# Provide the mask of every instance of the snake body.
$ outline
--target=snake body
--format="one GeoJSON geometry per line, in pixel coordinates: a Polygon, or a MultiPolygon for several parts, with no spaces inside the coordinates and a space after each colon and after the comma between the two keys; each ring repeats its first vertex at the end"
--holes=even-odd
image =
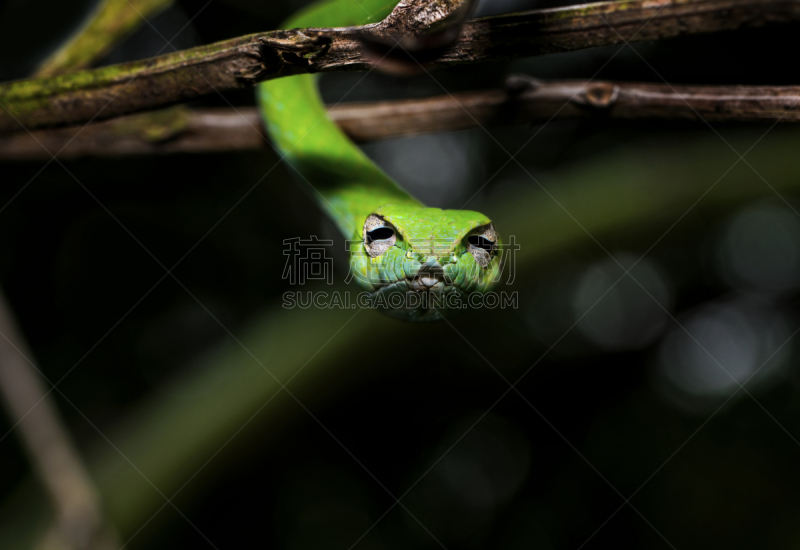
{"type": "MultiPolygon", "coordinates": [[[[268,133],[285,159],[310,186],[319,205],[350,243],[350,273],[372,296],[377,308],[394,317],[412,321],[437,320],[469,303],[468,294],[488,292],[497,277],[500,263],[498,236],[489,218],[475,211],[428,208],[399,186],[360,150],[327,116],[313,75],[300,75],[264,82],[258,86],[257,97],[268,133]]],[[[389,15],[397,2],[384,0],[326,0],[301,11],[284,23],[285,29],[310,27],[325,28],[361,25],[378,21],[389,15]]]]}

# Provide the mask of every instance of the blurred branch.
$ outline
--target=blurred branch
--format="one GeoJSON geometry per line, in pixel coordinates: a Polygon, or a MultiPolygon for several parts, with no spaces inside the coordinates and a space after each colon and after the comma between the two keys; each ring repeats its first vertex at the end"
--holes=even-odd
{"type": "Polygon", "coordinates": [[[156,14],[172,4],[173,0],[104,0],[98,5],[85,24],[65,45],[44,61],[36,72],[36,77],[50,77],[59,74],[89,67],[93,62],[110,52],[114,46],[142,24],[150,16],[156,14]]]}
{"type": "Polygon", "coordinates": [[[78,127],[36,131],[32,134],[20,133],[0,137],[0,161],[50,159],[49,151],[60,151],[59,158],[104,157],[182,153],[201,153],[250,150],[258,149],[266,145],[261,119],[255,108],[242,108],[238,112],[225,108],[194,110],[177,107],[92,124],[82,129],[78,127]]]}
{"type": "MultiPolygon", "coordinates": [[[[800,122],[800,86],[694,86],[598,81],[587,84],[582,81],[542,81],[516,76],[509,79],[509,89],[458,93],[419,99],[362,103],[340,104],[329,109],[330,115],[354,141],[365,142],[410,135],[458,130],[482,126],[516,123],[540,123],[554,118],[563,119],[598,117],[617,119],[674,119],[740,122],[800,122]]],[[[255,108],[228,109],[226,108],[152,112],[94,124],[81,130],[77,128],[46,130],[0,137],[0,161],[49,159],[48,151],[61,151],[60,158],[222,152],[260,149],[266,144],[259,115],[255,108]]]]}
{"type": "Polygon", "coordinates": [[[0,292],[0,395],[11,420],[25,447],[36,472],[50,497],[57,520],[57,527],[49,533],[44,547],[53,549],[108,550],[117,547],[104,525],[94,487],[60,420],[53,403],[40,381],[38,370],[31,361],[32,355],[18,329],[4,296],[0,292]]]}
{"type": "MultiPolygon", "coordinates": [[[[40,376],[45,377],[32,361],[33,354],[28,348],[4,296],[0,290],[0,396],[8,414],[12,428],[20,437],[34,470],[49,496],[56,521],[37,535],[36,548],[40,550],[113,550],[121,546],[113,530],[106,522],[94,485],[62,422],[50,392],[43,387],[40,376]]],[[[76,33],[39,67],[36,76],[49,76],[87,66],[110,51],[112,47],[144,21],[145,17],[167,7],[173,0],[103,0],[76,33]]]]}
{"type": "MultiPolygon", "coordinates": [[[[372,65],[359,37],[369,33],[381,38],[390,35],[392,29],[382,23],[361,27],[275,31],[250,35],[145,60],[50,78],[13,82],[0,86],[0,132],[19,130],[21,125],[30,129],[59,126],[109,118],[188,101],[213,92],[249,87],[260,81],[297,74],[322,72],[368,70],[372,65]]],[[[796,22],[800,17],[800,4],[793,0],[640,0],[631,2],[607,2],[518,13],[472,20],[465,25],[457,42],[429,66],[438,68],[461,64],[576,50],[631,41],[662,39],[687,34],[708,33],[774,23],[796,22]]]]}
{"type": "MultiPolygon", "coordinates": [[[[347,309],[320,309],[311,314],[305,309],[283,309],[277,303],[267,309],[241,338],[247,351],[230,341],[184,372],[183,376],[163,385],[135,409],[112,437],[121,452],[175,503],[189,502],[217,476],[230,475],[230,457],[252,454],[254,445],[282,452],[276,435],[290,428],[303,411],[279,392],[283,383],[312,411],[360,389],[387,371],[375,368],[373,363],[359,359],[365,333],[391,333],[399,338],[412,338],[417,328],[412,323],[399,323],[375,312],[365,311],[355,316],[347,309]],[[331,338],[323,353],[309,347],[308,342],[321,342],[331,338]],[[260,368],[259,361],[276,379],[260,368]]],[[[494,193],[495,200],[481,207],[508,234],[531,236],[520,250],[516,266],[518,280],[534,281],[537,273],[551,269],[557,256],[573,249],[592,250],[605,257],[593,239],[634,239],[642,251],[672,226],[703,194],[704,198],[690,217],[698,224],[707,223],[708,211],[775,194],[742,163],[732,168],[733,155],[710,131],[696,137],[613,149],[549,174],[558,203],[544,199],[537,185],[518,186],[513,193],[494,193]],[[724,182],[710,191],[724,173],[724,182]]],[[[126,537],[135,533],[166,504],[116,450],[103,446],[93,456],[90,466],[113,521],[126,537]]],[[[796,154],[800,141],[795,130],[773,129],[746,158],[780,194],[800,190],[800,156],[796,154]]],[[[8,501],[0,514],[0,541],[17,532],[35,538],[36,506],[29,486],[8,501]]],[[[497,318],[488,310],[469,313],[485,323],[498,322],[513,328],[528,311],[498,311],[497,318]]],[[[764,133],[761,129],[729,136],[733,147],[743,152],[764,133]]],[[[426,327],[426,337],[437,338],[436,330],[450,330],[426,327]]],[[[346,289],[324,286],[326,292],[346,289]]]]}

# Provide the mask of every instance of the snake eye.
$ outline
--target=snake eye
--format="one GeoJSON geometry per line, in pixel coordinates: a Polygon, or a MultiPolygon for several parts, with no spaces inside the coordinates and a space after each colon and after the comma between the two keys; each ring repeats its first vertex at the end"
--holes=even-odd
{"type": "Polygon", "coordinates": [[[370,257],[377,257],[396,244],[396,232],[393,226],[388,222],[379,216],[372,214],[367,219],[364,226],[363,235],[365,249],[370,257]]]}
{"type": "Polygon", "coordinates": [[[493,225],[491,224],[479,228],[467,237],[468,249],[478,264],[484,268],[488,267],[496,253],[498,237],[493,225]]]}
{"type": "Polygon", "coordinates": [[[483,236],[474,236],[469,236],[468,241],[472,247],[480,248],[490,253],[494,252],[495,243],[489,240],[483,236]]]}
{"type": "Polygon", "coordinates": [[[394,232],[391,228],[387,227],[379,227],[374,229],[367,232],[367,241],[370,242],[386,240],[390,239],[394,236],[394,232]]]}

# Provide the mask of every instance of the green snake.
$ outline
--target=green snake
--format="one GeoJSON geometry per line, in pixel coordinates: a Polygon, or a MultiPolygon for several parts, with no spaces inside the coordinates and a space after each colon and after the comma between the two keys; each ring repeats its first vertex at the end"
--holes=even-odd
{"type": "MultiPolygon", "coordinates": [[[[284,158],[311,187],[320,207],[334,222],[350,244],[350,274],[373,296],[376,308],[396,318],[412,321],[438,320],[475,302],[466,298],[490,291],[499,274],[500,260],[498,235],[489,217],[475,211],[428,208],[403,189],[366,156],[327,116],[313,75],[300,75],[264,82],[258,86],[257,97],[269,135],[284,158]]],[[[392,12],[397,0],[329,0],[310,6],[285,22],[284,28],[329,28],[361,25],[381,20],[392,12]]]]}

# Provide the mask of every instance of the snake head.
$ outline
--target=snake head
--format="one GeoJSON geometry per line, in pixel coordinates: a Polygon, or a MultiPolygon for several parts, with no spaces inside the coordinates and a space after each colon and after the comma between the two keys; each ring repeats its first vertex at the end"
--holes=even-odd
{"type": "Polygon", "coordinates": [[[500,266],[500,243],[498,234],[490,220],[479,212],[460,210],[447,210],[402,205],[385,205],[366,217],[362,232],[362,244],[354,250],[351,256],[351,271],[363,286],[372,292],[373,297],[384,302],[375,306],[387,314],[409,320],[436,320],[467,305],[470,293],[486,293],[498,278],[500,266]]]}

